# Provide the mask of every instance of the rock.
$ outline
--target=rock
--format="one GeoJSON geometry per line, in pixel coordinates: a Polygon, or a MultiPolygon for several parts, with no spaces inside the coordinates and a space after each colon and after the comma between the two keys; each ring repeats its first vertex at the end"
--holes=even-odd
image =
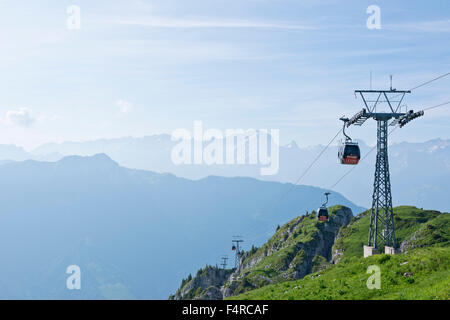
{"type": "Polygon", "coordinates": [[[172,297],[173,300],[198,300],[196,299],[205,300],[213,300],[224,299],[220,289],[227,280],[232,272],[230,269],[220,269],[216,267],[207,266],[203,269],[199,270],[196,276],[177,291],[172,297]]]}
{"type": "MultiPolygon", "coordinates": [[[[353,218],[355,222],[356,221],[362,217],[363,217],[363,215],[359,215],[354,218],[350,209],[345,207],[342,208],[342,213],[340,214],[342,221],[340,228],[337,233],[333,242],[334,245],[343,235],[341,231],[342,231],[342,227],[346,227],[350,222],[353,218]]],[[[331,259],[330,263],[335,264],[339,262],[342,258],[343,254],[343,250],[339,248],[335,248],[335,246],[332,247],[331,259]]]]}
{"type": "Polygon", "coordinates": [[[406,253],[410,250],[414,249],[417,246],[413,243],[417,240],[417,236],[418,232],[416,231],[409,237],[403,241],[400,245],[400,252],[405,253],[406,253]]]}
{"type": "Polygon", "coordinates": [[[196,297],[196,300],[222,300],[223,298],[223,296],[221,290],[217,287],[210,287],[206,289],[206,290],[200,297],[196,297]]]}
{"type": "Polygon", "coordinates": [[[409,277],[413,276],[413,273],[409,272],[406,272],[402,275],[405,277],[409,277]]]}

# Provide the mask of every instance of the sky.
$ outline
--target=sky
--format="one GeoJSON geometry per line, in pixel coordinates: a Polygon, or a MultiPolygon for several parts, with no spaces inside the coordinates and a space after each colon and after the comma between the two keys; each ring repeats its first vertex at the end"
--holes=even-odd
{"type": "MultiPolygon", "coordinates": [[[[192,130],[194,121],[201,120],[205,129],[279,129],[282,144],[295,140],[299,146],[326,144],[341,126],[339,119],[342,115],[350,116],[363,108],[362,99],[355,99],[354,90],[370,88],[370,72],[374,89],[389,89],[389,75],[393,74],[393,88],[408,89],[450,71],[450,2],[446,0],[425,1],[251,0],[226,0],[84,1],[44,1],[0,0],[0,144],[15,144],[28,150],[47,142],[75,141],[168,133],[180,128],[192,130]],[[381,29],[368,29],[366,23],[370,15],[366,11],[370,5],[379,5],[381,16],[381,29]],[[67,10],[72,4],[80,8],[80,29],[69,29],[66,21],[74,15],[67,10]]],[[[448,106],[436,109],[390,136],[391,142],[419,142],[437,138],[449,138],[450,110],[448,106]]],[[[450,76],[411,92],[404,101],[408,108],[419,109],[450,101],[450,76]]],[[[363,127],[350,128],[347,133],[372,145],[376,138],[376,123],[372,121],[363,127]]]]}

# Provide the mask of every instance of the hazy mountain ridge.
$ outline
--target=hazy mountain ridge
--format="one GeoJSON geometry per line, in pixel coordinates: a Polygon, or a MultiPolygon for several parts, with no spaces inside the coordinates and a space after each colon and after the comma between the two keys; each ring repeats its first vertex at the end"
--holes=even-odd
{"type": "MultiPolygon", "coordinates": [[[[3,206],[0,215],[0,255],[3,261],[14,261],[14,264],[0,264],[0,284],[8,291],[2,293],[5,297],[26,298],[77,298],[123,296],[142,298],[165,298],[174,291],[185,272],[195,271],[201,264],[218,262],[218,256],[228,252],[231,237],[236,234],[243,235],[247,245],[263,243],[273,230],[273,226],[287,221],[300,214],[318,207],[322,201],[323,189],[305,186],[295,186],[246,178],[209,177],[195,181],[148,171],[124,168],[103,153],[91,157],[69,156],[55,162],[43,162],[32,160],[5,163],[0,166],[0,186],[3,191],[0,196],[3,206]],[[91,289],[68,295],[65,288],[66,269],[69,264],[81,264],[83,279],[91,284],[91,289]],[[105,292],[98,289],[100,285],[110,289],[105,292]],[[87,251],[90,258],[76,259],[77,255],[84,258],[87,251]],[[92,287],[92,282],[98,283],[97,287],[92,287]],[[90,247],[85,248],[86,240],[90,247]]],[[[345,203],[357,212],[363,210],[335,192],[329,201],[345,203]]]]}
{"type": "MultiPolygon", "coordinates": [[[[295,141],[280,147],[280,162],[278,174],[270,176],[260,176],[260,165],[174,165],[171,160],[171,151],[177,142],[172,141],[170,135],[162,134],[138,138],[128,137],[112,139],[103,139],[81,142],[69,142],[45,144],[27,153],[21,148],[0,146],[0,160],[22,160],[29,159],[55,161],[67,155],[76,155],[89,156],[99,153],[104,153],[125,167],[154,171],[161,173],[168,172],[180,177],[197,180],[212,175],[231,177],[239,176],[256,178],[262,180],[294,183],[324,146],[298,147],[295,141]]],[[[431,207],[445,211],[450,205],[450,198],[445,195],[450,186],[450,139],[435,139],[421,143],[413,143],[405,142],[393,144],[389,147],[389,156],[394,206],[408,203],[421,207],[431,207]]],[[[334,189],[360,205],[367,207],[371,206],[372,188],[376,152],[372,151],[352,172],[336,185],[334,189]]],[[[351,167],[337,164],[337,146],[331,146],[303,178],[300,184],[331,188],[351,167]]],[[[372,149],[363,142],[359,141],[363,158],[372,149]]]]}

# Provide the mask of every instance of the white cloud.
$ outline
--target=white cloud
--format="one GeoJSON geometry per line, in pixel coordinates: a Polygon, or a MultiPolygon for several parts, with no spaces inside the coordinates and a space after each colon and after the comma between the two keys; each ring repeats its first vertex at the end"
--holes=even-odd
{"type": "Polygon", "coordinates": [[[132,104],[129,102],[121,99],[116,102],[116,105],[119,109],[120,113],[125,114],[129,113],[130,112],[132,108],[132,104]]]}
{"type": "Polygon", "coordinates": [[[400,30],[411,31],[434,32],[443,32],[445,33],[450,32],[450,20],[436,20],[434,21],[428,21],[409,23],[398,24],[388,25],[386,28],[396,30],[394,29],[400,30]]]}
{"type": "Polygon", "coordinates": [[[36,120],[32,115],[32,111],[30,109],[26,108],[20,108],[17,110],[11,110],[7,111],[6,116],[6,122],[9,124],[18,126],[27,127],[31,126],[36,120]]]}
{"type": "Polygon", "coordinates": [[[125,20],[126,19],[120,19],[113,22],[126,25],[133,25],[145,27],[174,28],[260,28],[283,29],[312,30],[316,29],[316,27],[305,25],[295,24],[291,24],[283,22],[268,22],[244,20],[218,20],[196,19],[161,18],[157,17],[148,17],[144,18],[137,18],[125,20]]]}

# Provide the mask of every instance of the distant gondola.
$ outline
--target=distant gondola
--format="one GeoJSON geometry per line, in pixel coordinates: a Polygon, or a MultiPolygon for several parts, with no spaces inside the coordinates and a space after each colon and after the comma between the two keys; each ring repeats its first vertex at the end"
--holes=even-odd
{"type": "Polygon", "coordinates": [[[320,207],[318,210],[318,221],[326,221],[324,222],[328,221],[328,211],[326,207],[320,207]]]}
{"type": "Polygon", "coordinates": [[[326,206],[328,202],[328,195],[331,193],[327,192],[325,194],[326,198],[326,202],[317,210],[317,217],[318,221],[320,221],[327,222],[329,217],[327,206],[326,206]]]}

